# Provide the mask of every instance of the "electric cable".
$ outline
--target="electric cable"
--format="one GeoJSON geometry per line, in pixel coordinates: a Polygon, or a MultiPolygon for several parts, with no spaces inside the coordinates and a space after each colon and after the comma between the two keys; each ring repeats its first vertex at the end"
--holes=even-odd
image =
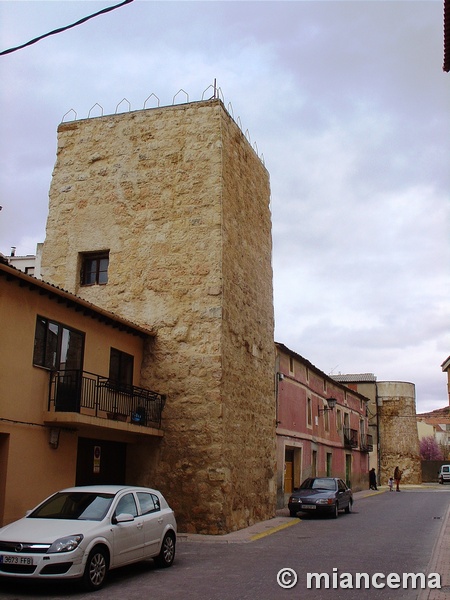
{"type": "Polygon", "coordinates": [[[49,36],[57,34],[84,23],[89,20],[95,17],[106,13],[121,7],[134,1],[135,0],[123,0],[122,2],[114,6],[105,8],[95,13],[85,17],[70,25],[59,28],[37,37],[23,44],[0,52],[0,56],[8,54],[24,48],[33,44],[49,36]]]}

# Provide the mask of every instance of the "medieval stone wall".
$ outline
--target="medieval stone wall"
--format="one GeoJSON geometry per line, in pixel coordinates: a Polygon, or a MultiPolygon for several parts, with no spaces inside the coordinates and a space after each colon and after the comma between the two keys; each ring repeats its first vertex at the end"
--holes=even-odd
{"type": "Polygon", "coordinates": [[[407,484],[416,484],[421,483],[421,465],[416,417],[415,392],[415,387],[413,383],[393,382],[377,382],[380,446],[380,481],[382,485],[386,485],[389,477],[393,476],[394,470],[397,464],[403,472],[402,483],[407,484]]]}
{"type": "Polygon", "coordinates": [[[246,522],[264,520],[268,505],[274,515],[276,496],[276,457],[274,370],[274,331],[272,287],[267,284],[272,281],[271,249],[271,223],[269,207],[270,190],[267,171],[257,158],[242,133],[226,113],[221,112],[223,155],[222,167],[223,189],[222,201],[223,205],[223,316],[222,320],[223,360],[223,395],[230,400],[224,404],[225,453],[231,474],[231,485],[226,493],[231,497],[233,519],[238,519],[238,527],[244,527],[246,522]],[[262,500],[262,506],[258,505],[258,498],[262,500]],[[235,471],[238,465],[240,473],[235,471]]]}
{"type": "Polygon", "coordinates": [[[127,454],[129,481],[161,488],[177,513],[180,530],[207,533],[224,533],[273,516],[275,505],[275,412],[273,388],[273,300],[272,295],[270,194],[268,172],[219,100],[214,100],[64,123],[59,126],[57,160],[52,178],[46,238],[42,258],[42,278],[158,333],[155,340],[148,343],[140,384],[168,395],[163,415],[164,440],[140,442],[130,447],[127,454]],[[108,285],[80,287],[80,253],[109,249],[108,285]]]}

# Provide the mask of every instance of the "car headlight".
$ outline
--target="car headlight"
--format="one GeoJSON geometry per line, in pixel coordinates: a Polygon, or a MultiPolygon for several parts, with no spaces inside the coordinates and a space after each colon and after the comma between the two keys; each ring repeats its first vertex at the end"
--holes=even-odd
{"type": "Polygon", "coordinates": [[[301,499],[296,497],[290,497],[289,502],[290,503],[301,503],[301,499]]]}
{"type": "Polygon", "coordinates": [[[83,534],[78,534],[60,538],[55,541],[50,547],[46,553],[50,553],[69,552],[75,550],[79,545],[83,539],[83,534]]]}
{"type": "Polygon", "coordinates": [[[318,499],[315,504],[326,505],[324,504],[329,505],[333,504],[333,499],[331,498],[325,498],[323,499],[318,499]]]}

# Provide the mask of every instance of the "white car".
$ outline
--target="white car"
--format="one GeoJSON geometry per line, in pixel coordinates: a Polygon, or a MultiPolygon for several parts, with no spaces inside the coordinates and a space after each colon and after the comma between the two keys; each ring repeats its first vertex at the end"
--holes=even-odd
{"type": "Polygon", "coordinates": [[[62,490],[49,497],[23,518],[0,529],[0,575],[23,578],[58,579],[81,578],[86,589],[95,590],[102,586],[110,569],[152,558],[160,567],[170,567],[174,561],[177,529],[174,513],[160,492],[149,488],[113,485],[75,487],[62,490]]]}
{"type": "Polygon", "coordinates": [[[439,472],[438,476],[438,480],[439,484],[443,484],[446,482],[450,482],[450,465],[442,465],[439,472]]]}

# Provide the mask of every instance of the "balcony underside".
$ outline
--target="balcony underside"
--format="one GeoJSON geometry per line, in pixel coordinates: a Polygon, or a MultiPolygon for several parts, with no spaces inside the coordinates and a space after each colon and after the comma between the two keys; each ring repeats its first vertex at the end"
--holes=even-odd
{"type": "Polygon", "coordinates": [[[135,438],[136,436],[155,437],[163,437],[164,433],[163,430],[156,427],[144,426],[120,419],[120,415],[116,415],[115,419],[111,414],[111,418],[95,416],[73,412],[63,412],[45,411],[43,417],[44,423],[49,426],[74,429],[80,432],[95,434],[113,432],[126,437],[135,438]]]}

